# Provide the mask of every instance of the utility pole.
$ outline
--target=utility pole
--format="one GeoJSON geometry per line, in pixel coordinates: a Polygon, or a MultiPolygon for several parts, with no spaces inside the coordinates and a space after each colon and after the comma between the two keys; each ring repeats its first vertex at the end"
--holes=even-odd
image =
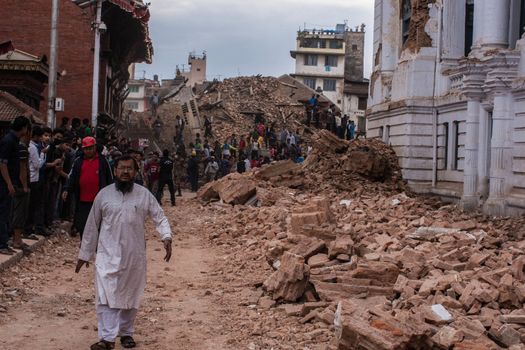
{"type": "Polygon", "coordinates": [[[92,116],[91,120],[93,129],[97,125],[98,107],[99,86],[100,70],[100,35],[102,4],[103,0],[96,0],[96,19],[93,28],[95,32],[94,54],[93,75],[92,100],[92,116]]]}
{"type": "Polygon", "coordinates": [[[57,73],[58,35],[59,2],[59,0],[52,0],[52,9],[51,24],[49,65],[48,86],[48,94],[47,117],[47,125],[53,129],[56,123],[55,108],[57,73]]]}

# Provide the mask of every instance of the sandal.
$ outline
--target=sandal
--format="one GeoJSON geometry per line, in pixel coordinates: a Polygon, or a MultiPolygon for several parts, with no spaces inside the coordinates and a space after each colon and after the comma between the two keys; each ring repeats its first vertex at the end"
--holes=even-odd
{"type": "Polygon", "coordinates": [[[100,340],[100,341],[92,345],[91,345],[90,349],[93,350],[107,350],[114,349],[115,345],[113,342],[109,342],[104,340],[100,340]]]}
{"type": "Polygon", "coordinates": [[[130,336],[121,336],[120,340],[121,344],[124,348],[132,348],[136,347],[136,343],[132,337],[130,336]]]}

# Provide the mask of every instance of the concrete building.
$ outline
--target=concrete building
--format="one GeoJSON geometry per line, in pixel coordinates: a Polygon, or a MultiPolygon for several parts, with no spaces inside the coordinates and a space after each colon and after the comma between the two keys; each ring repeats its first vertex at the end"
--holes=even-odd
{"type": "Polygon", "coordinates": [[[125,108],[134,112],[144,112],[150,109],[150,99],[154,92],[160,90],[160,84],[156,75],[153,80],[149,79],[132,79],[128,81],[128,94],[124,102],[125,108]]]}
{"type": "Polygon", "coordinates": [[[184,69],[180,70],[177,66],[177,76],[181,76],[187,79],[186,86],[193,87],[197,84],[203,84],[206,80],[206,71],[207,57],[204,51],[202,55],[198,55],[194,53],[190,53],[188,57],[188,61],[189,69],[184,69]]]}
{"type": "Polygon", "coordinates": [[[481,207],[488,213],[497,215],[516,214],[525,211],[525,41],[522,37],[525,24],[525,0],[375,0],[375,11],[373,73],[371,77],[367,115],[367,137],[379,137],[393,146],[398,154],[404,177],[415,190],[437,194],[460,203],[465,210],[481,207]]]}
{"type": "Polygon", "coordinates": [[[347,28],[346,24],[337,24],[335,30],[313,29],[305,29],[298,32],[296,44],[296,49],[290,52],[295,61],[295,73],[291,75],[300,82],[321,93],[330,100],[354,121],[358,122],[360,117],[363,124],[368,87],[367,83],[363,78],[364,33],[364,25],[353,30],[347,28]],[[359,111],[359,107],[364,108],[359,111]]]}

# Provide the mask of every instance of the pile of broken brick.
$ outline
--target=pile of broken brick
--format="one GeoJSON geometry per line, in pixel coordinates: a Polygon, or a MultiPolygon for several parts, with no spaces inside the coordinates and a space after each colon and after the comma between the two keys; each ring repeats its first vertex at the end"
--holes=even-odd
{"type": "Polygon", "coordinates": [[[292,95],[283,90],[283,87],[278,78],[270,77],[252,76],[254,77],[242,77],[227,79],[212,85],[198,97],[201,117],[213,117],[213,130],[215,138],[222,142],[233,134],[244,136],[253,131],[257,114],[263,116],[266,125],[274,124],[278,131],[285,127],[289,128],[294,131],[302,127],[301,122],[304,111],[304,104],[300,102],[292,95]]]}
{"type": "Polygon", "coordinates": [[[198,197],[205,202],[216,202],[223,206],[232,205],[231,215],[216,223],[212,239],[238,245],[241,252],[247,243],[260,247],[272,271],[259,285],[268,296],[259,301],[270,308],[282,303],[290,315],[298,316],[301,323],[319,322],[335,332],[338,349],[524,349],[525,333],[525,270],[525,218],[490,218],[478,213],[465,213],[434,198],[417,196],[404,190],[395,156],[389,147],[374,140],[340,141],[322,132],[314,136],[314,155],[302,165],[286,162],[278,162],[246,174],[232,174],[201,189],[198,197]]]}

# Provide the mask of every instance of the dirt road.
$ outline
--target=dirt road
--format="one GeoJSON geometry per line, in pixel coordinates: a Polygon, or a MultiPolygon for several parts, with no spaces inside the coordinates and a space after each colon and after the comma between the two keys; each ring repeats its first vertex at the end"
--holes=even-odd
{"type": "MultiPolygon", "coordinates": [[[[321,337],[316,325],[298,323],[298,317],[287,317],[283,309],[276,307],[261,307],[259,302],[263,294],[260,286],[271,270],[261,253],[262,241],[241,238],[216,240],[214,224],[221,215],[231,214],[232,207],[203,207],[186,193],[175,208],[165,206],[165,211],[171,222],[174,233],[174,251],[171,263],[163,262],[164,251],[152,224],[147,222],[148,280],[145,296],[137,317],[135,338],[139,349],[189,350],[258,349],[326,349],[329,333],[321,337]]],[[[65,350],[89,349],[89,345],[97,341],[97,326],[94,301],[93,266],[74,274],[79,242],[78,238],[61,235],[48,241],[42,249],[0,275],[0,349],[13,350],[35,349],[42,350],[60,349],[65,350]]]]}

